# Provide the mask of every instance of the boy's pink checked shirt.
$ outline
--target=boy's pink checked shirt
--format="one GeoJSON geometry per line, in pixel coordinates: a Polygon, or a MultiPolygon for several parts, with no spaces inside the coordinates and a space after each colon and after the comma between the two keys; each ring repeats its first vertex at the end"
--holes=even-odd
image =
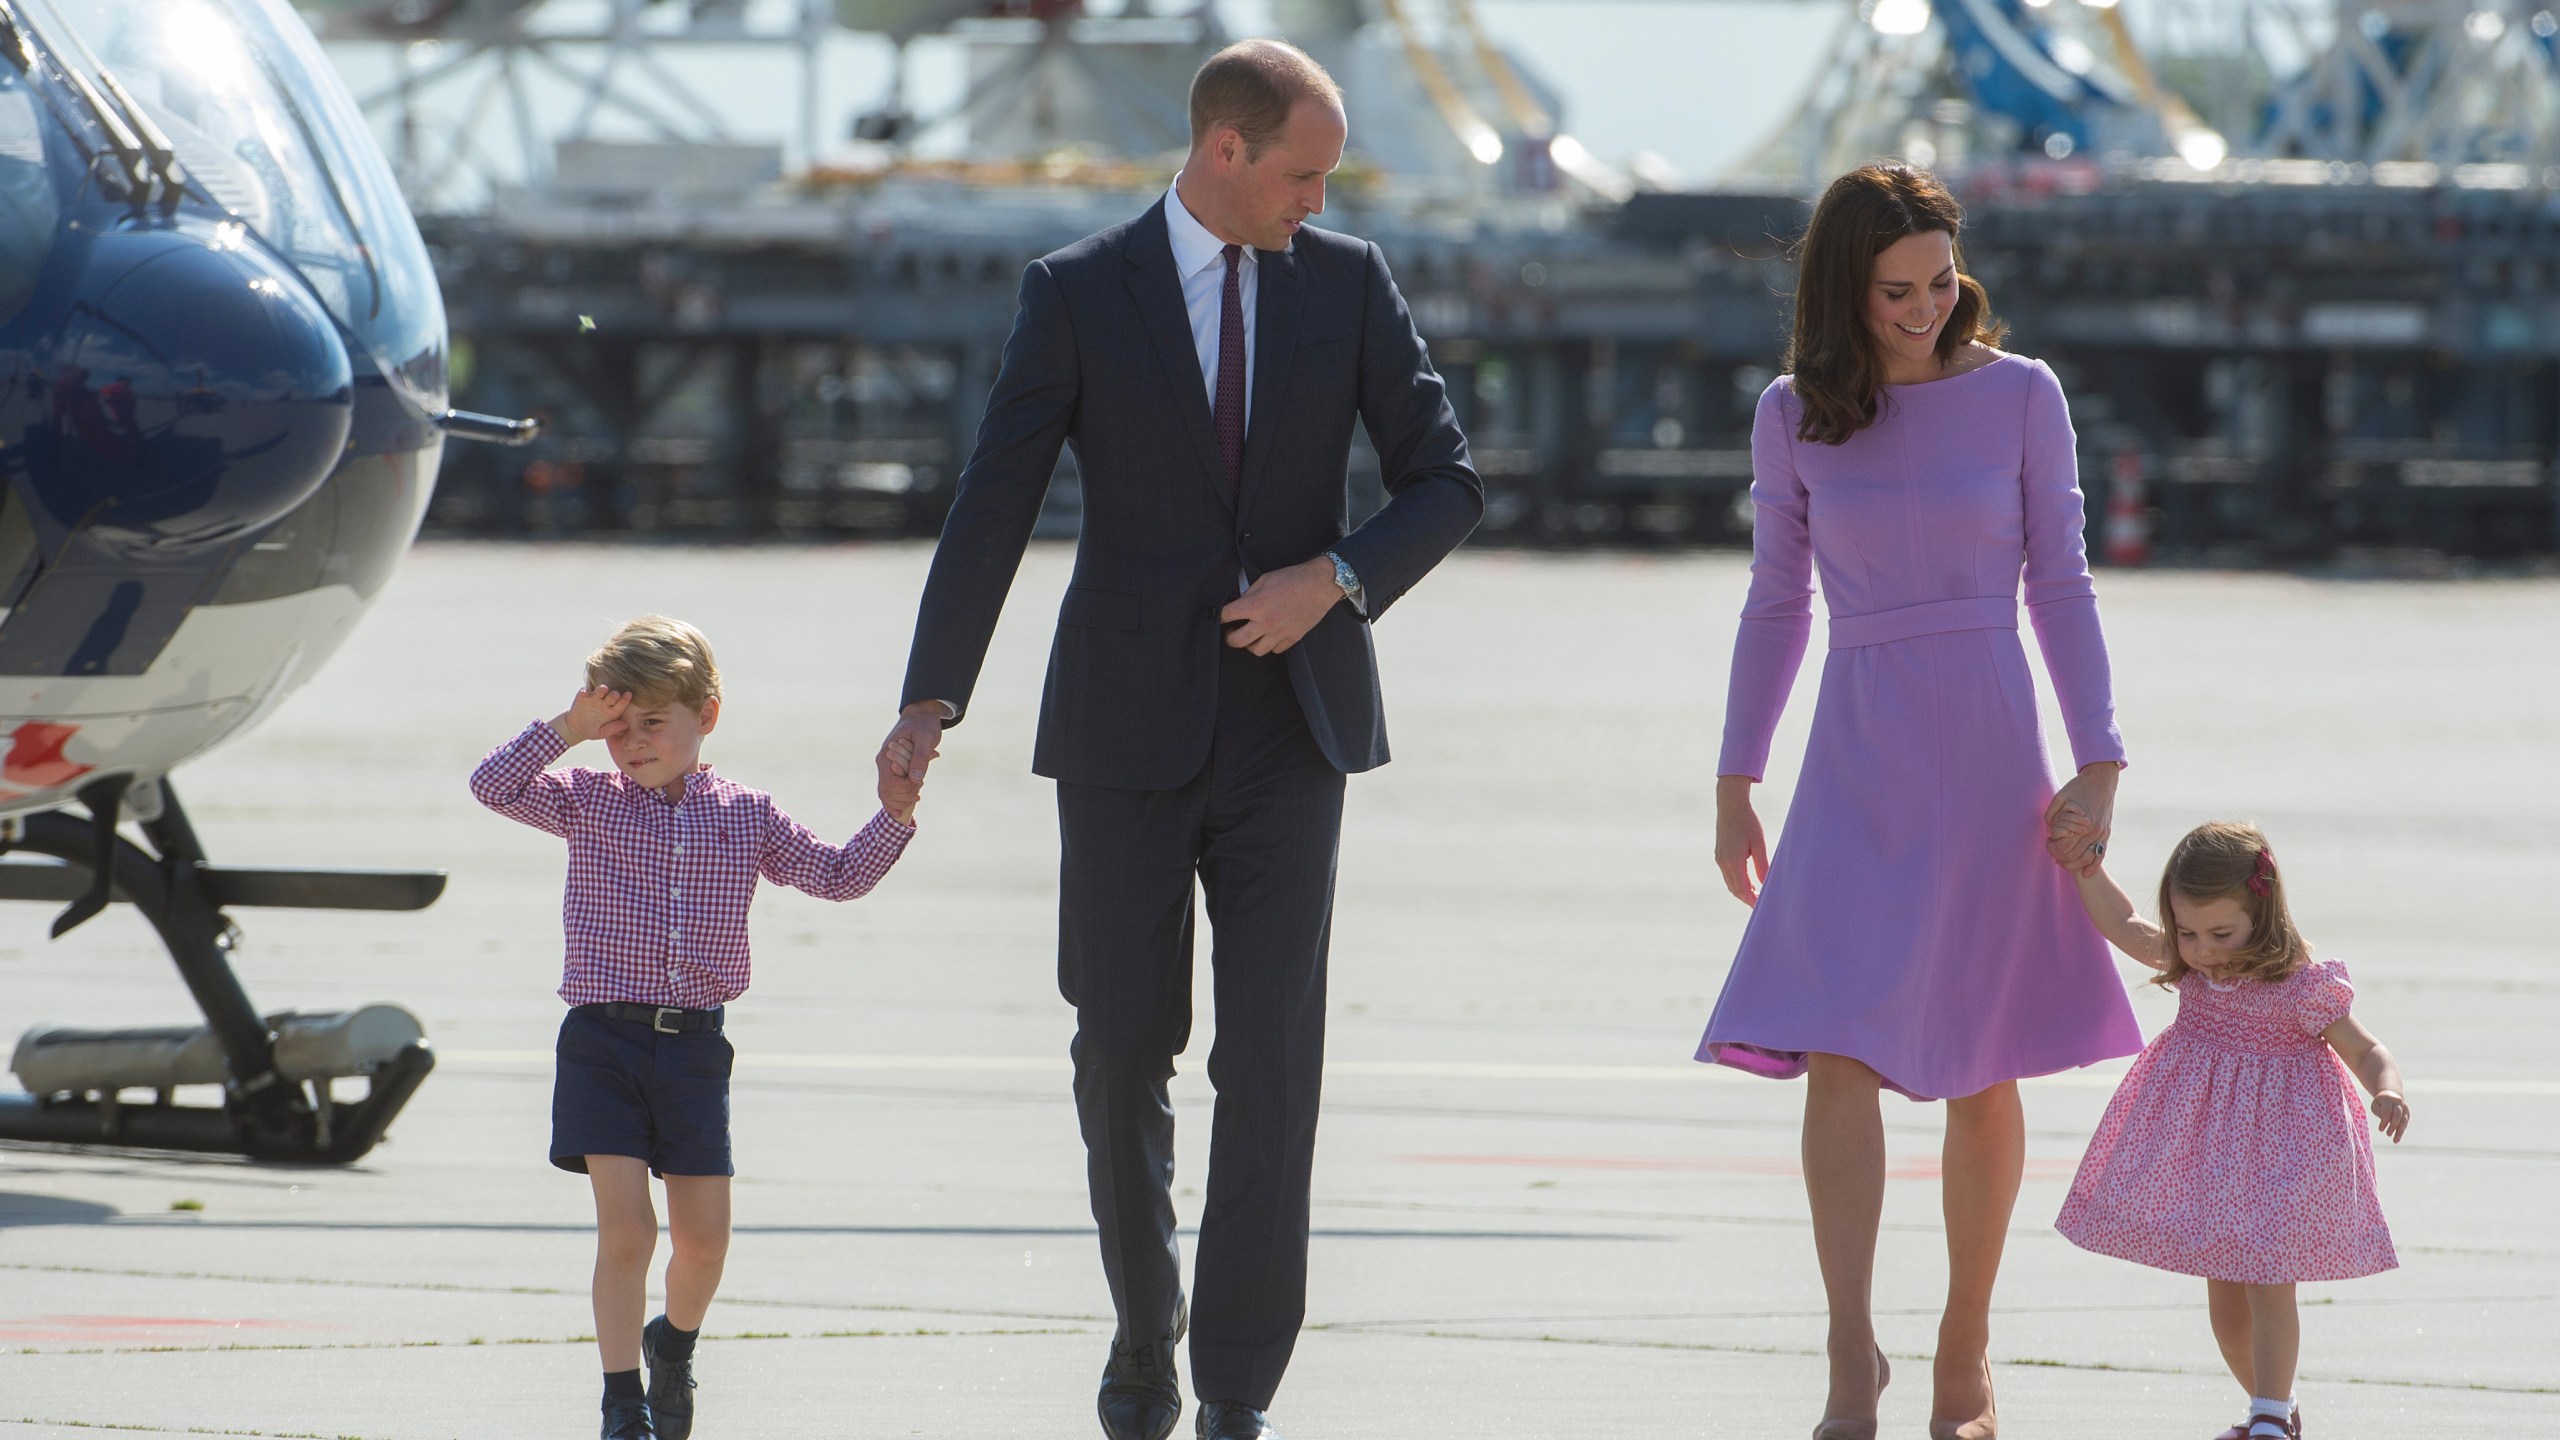
{"type": "Polygon", "coordinates": [[[494,811],[566,839],[569,857],[564,904],[567,961],[560,996],[570,1004],[621,1002],[700,1009],[726,1004],[749,986],[748,910],[760,876],[832,901],[865,895],[888,873],[915,832],[881,811],[844,847],[827,844],[778,808],[769,796],[702,770],[687,777],[683,802],[676,806],[617,771],[547,769],[568,747],[547,722],[537,721],[486,757],[470,779],[473,796],[494,811]]]}

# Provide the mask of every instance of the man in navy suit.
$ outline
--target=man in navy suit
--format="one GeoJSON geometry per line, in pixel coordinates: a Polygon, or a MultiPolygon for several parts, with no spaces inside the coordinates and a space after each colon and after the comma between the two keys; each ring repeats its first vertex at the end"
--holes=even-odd
{"type": "Polygon", "coordinates": [[[946,728],[961,721],[1062,444],[1075,446],[1083,482],[1083,528],[1048,667],[1033,769],[1057,782],[1061,835],[1060,986],[1077,1013],[1073,1079],[1103,1260],[1119,1320],[1097,1407],[1111,1440],[1164,1440],[1182,1409],[1171,1356],[1188,1323],[1199,1436],[1222,1440],[1276,1436],[1266,1415],[1304,1318],[1310,1175],[1320,1090],[1326,965],[1345,776],[1388,760],[1370,625],[1467,535],[1483,514],[1482,488],[1425,347],[1375,245],[1310,227],[1348,136],[1338,88],[1320,66],[1287,44],[1257,39],[1221,51],[1194,78],[1189,157],[1166,196],[1142,216],[1031,263],[974,455],[964,472],[923,592],[899,718],[878,758],[883,794],[913,794],[946,728]],[[1167,1085],[1189,1033],[1195,876],[1212,925],[1216,1035],[1207,1070],[1218,1093],[1192,1303],[1185,1307],[1170,1194],[1174,1123],[1167,1085]],[[1347,464],[1355,419],[1366,424],[1391,499],[1355,530],[1348,525],[1347,464]]]}

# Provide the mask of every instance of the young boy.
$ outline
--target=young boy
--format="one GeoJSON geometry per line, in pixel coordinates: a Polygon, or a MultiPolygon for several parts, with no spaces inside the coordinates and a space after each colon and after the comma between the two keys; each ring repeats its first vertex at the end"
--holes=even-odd
{"type": "Polygon", "coordinates": [[[690,624],[653,615],[627,623],[586,661],[586,684],[562,715],[532,724],[481,762],[470,783],[481,804],[568,841],[564,999],[571,1007],[559,1033],[550,1154],[554,1165],[590,1176],[599,1227],[592,1302],[604,1373],[604,1440],[687,1440],[694,1418],[692,1350],[723,1269],[730,1228],[728,1083],[735,1052],[723,1036],[723,1006],[749,988],[747,913],[759,876],[834,901],[862,897],[886,875],[912,837],[918,786],[883,790],[892,802],[843,847],[825,844],[762,794],[715,775],[698,753],[720,717],[720,681],[707,640],[690,624]],[[654,1171],[665,1180],[671,1240],[664,1313],[643,1325],[648,1264],[658,1230],[647,1177],[654,1171]],[[604,740],[614,768],[547,771],[567,749],[594,738],[604,740]]]}

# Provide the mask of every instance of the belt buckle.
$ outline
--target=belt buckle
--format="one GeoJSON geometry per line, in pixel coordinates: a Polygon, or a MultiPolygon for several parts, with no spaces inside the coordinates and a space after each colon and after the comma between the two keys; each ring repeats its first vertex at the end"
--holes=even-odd
{"type": "Polygon", "coordinates": [[[682,1033],[681,1027],[667,1023],[670,1015],[681,1016],[684,1012],[682,1007],[662,1006],[656,1007],[651,1023],[651,1028],[657,1033],[672,1035],[682,1033]]]}

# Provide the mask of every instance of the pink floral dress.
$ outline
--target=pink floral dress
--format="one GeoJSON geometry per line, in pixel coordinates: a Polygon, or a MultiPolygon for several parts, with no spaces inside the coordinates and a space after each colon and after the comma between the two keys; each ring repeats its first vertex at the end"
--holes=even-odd
{"type": "Polygon", "coordinates": [[[2175,1272],[2252,1285],[2343,1280],[2396,1268],[2397,1257],[2378,1199],[2371,1142],[2357,1084],[2321,1034],[2349,1011],[2354,992],[2343,961],[2315,960],[2282,981],[2223,984],[2193,972],[2180,981],[2178,1017],[2140,1055],[2115,1093],[2084,1158],[2057,1223],[2061,1234],[2084,1249],[2175,1272]]]}

